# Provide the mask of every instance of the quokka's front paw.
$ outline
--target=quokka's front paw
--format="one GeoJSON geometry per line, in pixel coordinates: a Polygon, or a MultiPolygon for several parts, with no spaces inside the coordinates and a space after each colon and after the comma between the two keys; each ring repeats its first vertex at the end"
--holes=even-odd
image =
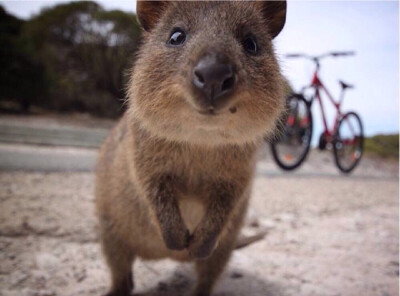
{"type": "Polygon", "coordinates": [[[217,246],[217,236],[211,236],[205,237],[199,234],[196,230],[190,239],[188,249],[190,257],[197,259],[204,259],[210,256],[217,246]]]}
{"type": "Polygon", "coordinates": [[[168,227],[162,227],[162,235],[165,243],[168,249],[173,250],[182,250],[188,247],[189,241],[189,232],[188,230],[183,223],[180,225],[171,225],[168,227]]]}

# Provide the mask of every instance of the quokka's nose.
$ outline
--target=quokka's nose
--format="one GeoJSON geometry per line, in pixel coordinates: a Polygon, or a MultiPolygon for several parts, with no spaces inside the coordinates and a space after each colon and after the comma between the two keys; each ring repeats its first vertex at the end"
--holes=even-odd
{"type": "Polygon", "coordinates": [[[214,107],[225,97],[226,97],[233,92],[235,81],[235,75],[233,67],[231,64],[219,61],[216,55],[206,55],[198,61],[192,72],[192,82],[198,93],[202,96],[206,103],[214,107]]]}

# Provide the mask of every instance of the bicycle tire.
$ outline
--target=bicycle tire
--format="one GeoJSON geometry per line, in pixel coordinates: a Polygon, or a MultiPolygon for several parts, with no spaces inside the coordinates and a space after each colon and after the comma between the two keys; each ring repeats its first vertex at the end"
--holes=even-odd
{"type": "Polygon", "coordinates": [[[340,171],[344,173],[350,173],[359,163],[363,154],[364,140],[364,136],[363,125],[360,116],[355,112],[347,112],[340,120],[337,127],[334,138],[333,149],[334,154],[335,162],[340,171]],[[350,116],[354,116],[359,125],[359,132],[358,139],[359,156],[357,156],[355,160],[349,167],[345,167],[341,161],[339,145],[337,144],[342,143],[340,132],[341,127],[345,121],[345,120],[349,118],[350,116]]]}
{"type": "Polygon", "coordinates": [[[307,119],[309,123],[308,131],[309,133],[309,137],[307,140],[307,144],[304,150],[301,154],[299,158],[293,163],[289,164],[282,159],[280,155],[278,150],[278,146],[281,140],[277,140],[270,143],[270,146],[274,160],[279,167],[284,170],[288,171],[293,170],[299,167],[304,161],[308,155],[311,144],[313,125],[311,109],[308,102],[302,96],[296,95],[292,95],[288,97],[287,102],[291,100],[298,100],[302,102],[306,106],[307,114],[307,119]]]}

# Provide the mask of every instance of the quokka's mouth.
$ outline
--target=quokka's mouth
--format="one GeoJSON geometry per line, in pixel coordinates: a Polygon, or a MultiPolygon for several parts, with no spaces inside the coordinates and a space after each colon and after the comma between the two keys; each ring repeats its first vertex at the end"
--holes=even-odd
{"type": "Polygon", "coordinates": [[[210,108],[211,109],[202,110],[198,110],[198,112],[202,115],[206,115],[215,116],[219,114],[217,113],[216,113],[214,109],[210,108]]]}
{"type": "Polygon", "coordinates": [[[237,112],[237,107],[235,106],[232,107],[228,109],[230,110],[223,109],[225,110],[219,110],[217,111],[213,108],[206,109],[202,110],[196,110],[202,115],[216,116],[222,113],[227,113],[228,110],[231,114],[233,114],[237,112]]]}

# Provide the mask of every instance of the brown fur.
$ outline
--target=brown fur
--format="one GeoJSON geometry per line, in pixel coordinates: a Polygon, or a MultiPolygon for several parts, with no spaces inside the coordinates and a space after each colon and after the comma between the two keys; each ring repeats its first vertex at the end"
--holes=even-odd
{"type": "Polygon", "coordinates": [[[129,108],[119,123],[112,131],[101,149],[97,170],[96,193],[96,204],[99,217],[103,250],[112,275],[112,287],[109,295],[128,295],[133,287],[131,267],[136,256],[146,259],[172,258],[181,261],[194,260],[199,277],[194,295],[209,295],[214,284],[229,258],[247,208],[255,165],[257,148],[265,134],[271,132],[283,106],[283,83],[271,42],[272,37],[276,36],[283,27],[285,4],[275,5],[268,10],[269,4],[242,2],[180,2],[146,3],[138,2],[138,18],[146,30],[143,44],[134,67],[128,90],[129,108]],[[199,114],[199,107],[190,88],[190,74],[197,60],[210,51],[223,52],[234,65],[237,77],[234,94],[226,106],[215,115],[199,114]],[[239,39],[250,31],[256,36],[260,47],[260,53],[252,57],[245,54],[239,39]],[[186,43],[180,49],[165,46],[172,29],[177,26],[184,28],[187,33],[186,43]]]}

